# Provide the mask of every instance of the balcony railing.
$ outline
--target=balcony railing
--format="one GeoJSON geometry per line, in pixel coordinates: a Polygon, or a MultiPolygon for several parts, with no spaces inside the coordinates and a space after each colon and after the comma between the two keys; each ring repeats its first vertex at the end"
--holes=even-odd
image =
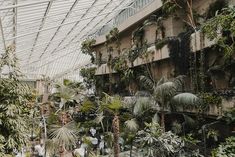
{"type": "Polygon", "coordinates": [[[116,27],[123,23],[125,21],[130,17],[134,15],[140,11],[140,10],[149,5],[156,0],[133,0],[135,1],[131,3],[129,8],[127,8],[121,11],[115,18],[108,22],[108,24],[104,25],[101,29],[97,30],[94,34],[94,36],[100,36],[105,34],[109,31],[114,27],[116,27]]]}

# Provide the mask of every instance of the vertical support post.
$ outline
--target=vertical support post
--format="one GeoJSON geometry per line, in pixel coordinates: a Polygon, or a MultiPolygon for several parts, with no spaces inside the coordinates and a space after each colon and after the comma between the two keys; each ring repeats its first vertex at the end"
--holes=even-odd
{"type": "MultiPolygon", "coordinates": [[[[13,13],[13,35],[14,39],[12,45],[13,43],[14,49],[15,52],[16,42],[16,37],[15,39],[17,32],[17,7],[15,7],[15,9],[14,7],[12,11],[13,13]]],[[[14,6],[17,5],[18,1],[19,0],[13,0],[13,4],[14,6]]]]}
{"type": "Polygon", "coordinates": [[[5,51],[7,50],[6,43],[5,44],[5,39],[3,29],[1,17],[0,18],[0,29],[3,42],[3,44],[5,51]]]}

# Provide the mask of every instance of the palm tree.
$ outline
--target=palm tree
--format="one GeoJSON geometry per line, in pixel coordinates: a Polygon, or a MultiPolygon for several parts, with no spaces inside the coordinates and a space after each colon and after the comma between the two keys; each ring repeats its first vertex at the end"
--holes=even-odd
{"type": "Polygon", "coordinates": [[[99,113],[105,113],[105,112],[109,114],[113,117],[112,122],[112,126],[114,142],[113,144],[114,148],[114,157],[119,157],[120,150],[119,143],[120,127],[119,112],[122,107],[122,102],[121,97],[118,96],[112,97],[105,93],[104,92],[105,96],[100,103],[99,109],[99,113]]]}
{"type": "Polygon", "coordinates": [[[60,125],[55,125],[51,126],[51,128],[49,134],[49,138],[47,141],[47,150],[50,155],[52,152],[56,152],[57,151],[59,147],[59,152],[61,157],[63,157],[65,152],[66,147],[73,145],[75,145],[76,141],[76,140],[78,136],[75,123],[74,122],[70,122],[62,126],[60,125]]]}
{"type": "Polygon", "coordinates": [[[69,103],[69,102],[74,104],[74,102],[77,98],[80,93],[81,89],[80,83],[78,83],[72,82],[68,80],[64,80],[62,84],[57,84],[55,85],[56,89],[56,92],[52,94],[61,100],[60,101],[59,107],[55,113],[55,114],[59,115],[59,121],[60,121],[59,125],[53,125],[50,131],[50,142],[48,143],[52,143],[55,147],[60,148],[60,156],[64,156],[66,145],[70,144],[74,144],[75,141],[77,136],[76,135],[76,128],[71,117],[68,106],[65,105],[69,103]]]}
{"type": "Polygon", "coordinates": [[[149,111],[153,109],[155,106],[153,99],[152,100],[148,92],[137,92],[134,97],[131,98],[126,100],[123,107],[128,111],[129,115],[128,117],[130,117],[124,123],[128,137],[129,137],[128,139],[130,146],[130,157],[132,157],[133,151],[133,143],[135,139],[137,131],[144,124],[143,121],[144,123],[143,116],[149,114],[149,111]]]}
{"type": "Polygon", "coordinates": [[[172,109],[176,107],[176,105],[185,105],[183,106],[191,105],[196,105],[194,104],[198,103],[199,99],[198,97],[190,93],[182,93],[178,94],[178,91],[182,91],[183,85],[183,80],[184,76],[179,76],[170,80],[165,79],[167,78],[162,78],[157,82],[154,81],[147,77],[142,75],[141,77],[140,75],[140,81],[144,84],[151,89],[152,93],[153,96],[160,107],[161,120],[160,124],[164,131],[165,129],[165,110],[168,106],[169,107],[172,109]]]}

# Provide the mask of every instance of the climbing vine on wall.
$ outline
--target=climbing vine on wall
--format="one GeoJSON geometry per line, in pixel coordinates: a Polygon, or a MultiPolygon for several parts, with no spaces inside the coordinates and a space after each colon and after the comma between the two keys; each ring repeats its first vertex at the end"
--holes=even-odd
{"type": "Polygon", "coordinates": [[[171,59],[174,64],[176,69],[175,74],[178,75],[184,74],[188,74],[189,71],[188,70],[190,65],[189,64],[189,58],[191,50],[190,45],[190,37],[192,33],[192,31],[188,31],[180,34],[176,37],[172,37],[168,38],[168,47],[170,52],[169,56],[170,54],[171,59]]]}

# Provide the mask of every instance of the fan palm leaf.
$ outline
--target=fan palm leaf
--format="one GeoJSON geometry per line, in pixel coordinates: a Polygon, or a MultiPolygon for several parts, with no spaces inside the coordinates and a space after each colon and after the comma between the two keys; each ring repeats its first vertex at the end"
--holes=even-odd
{"type": "Polygon", "coordinates": [[[139,127],[135,118],[129,120],[128,119],[125,123],[126,128],[131,131],[137,131],[139,127]]]}
{"type": "Polygon", "coordinates": [[[75,144],[77,138],[77,134],[76,125],[72,122],[70,123],[66,123],[68,124],[61,126],[55,125],[54,124],[50,130],[50,134],[49,135],[50,139],[51,139],[58,143],[67,145],[74,144],[75,144]]]}

